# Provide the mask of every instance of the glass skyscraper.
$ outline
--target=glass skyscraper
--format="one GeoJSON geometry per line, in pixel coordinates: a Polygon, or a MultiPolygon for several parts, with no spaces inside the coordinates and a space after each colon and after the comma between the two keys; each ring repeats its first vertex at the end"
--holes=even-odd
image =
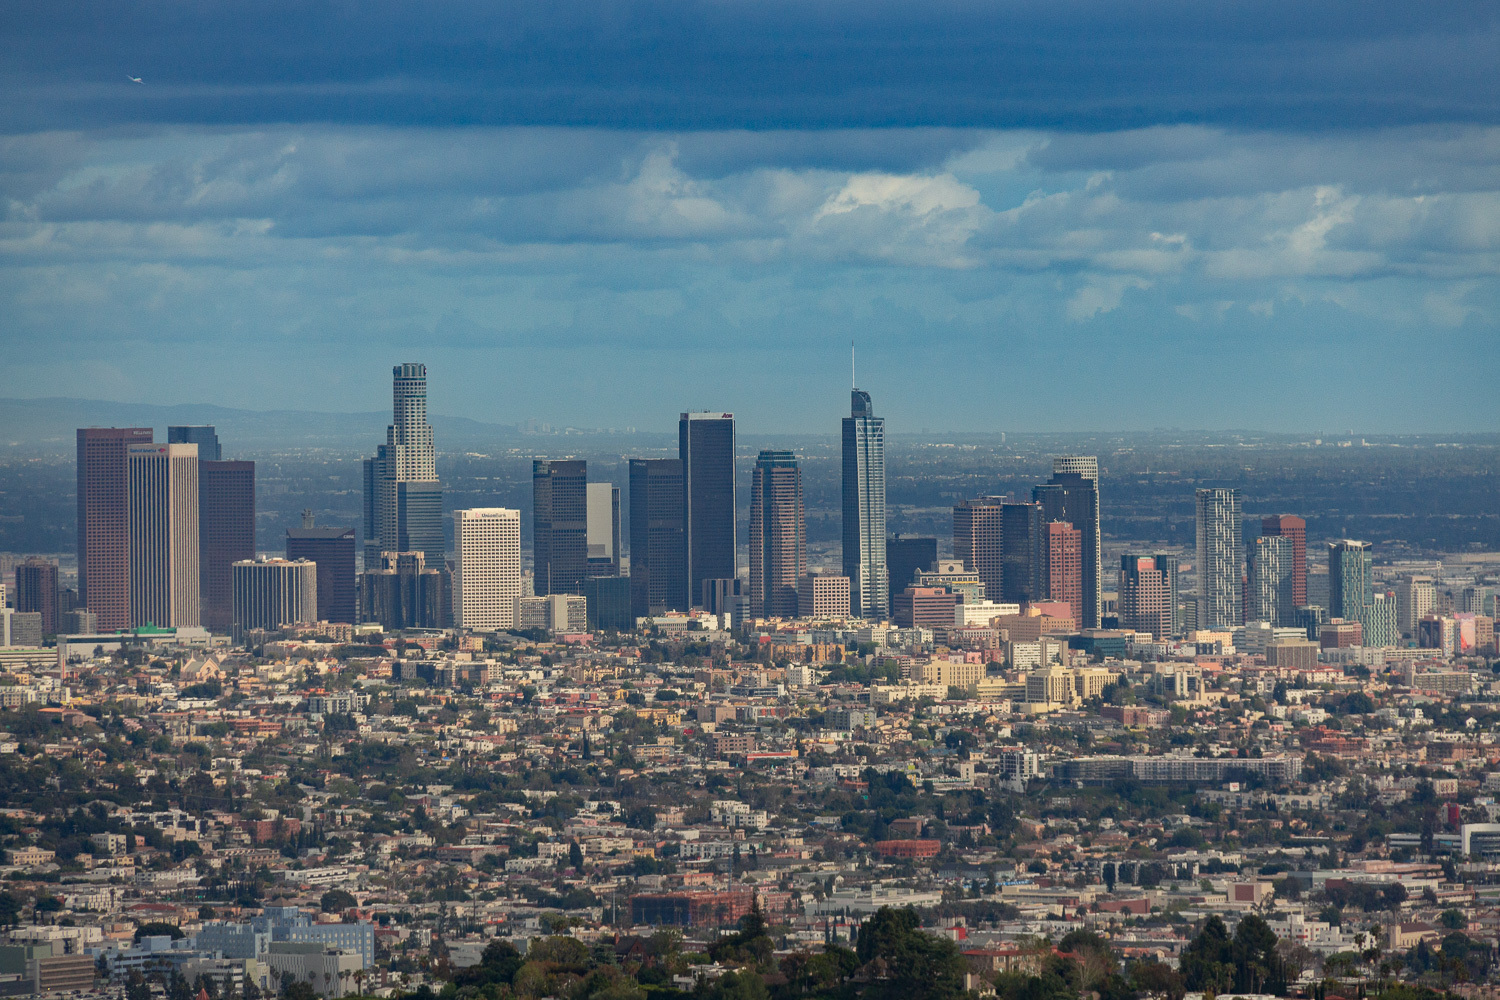
{"type": "Polygon", "coordinates": [[[1346,539],[1328,542],[1329,556],[1329,617],[1353,619],[1358,617],[1360,609],[1372,603],[1374,599],[1373,580],[1373,557],[1370,543],[1346,539]]]}
{"type": "Polygon", "coordinates": [[[843,571],[850,581],[851,615],[859,618],[882,619],[889,616],[889,578],[886,543],[886,492],[884,419],[874,416],[870,393],[854,388],[851,394],[851,416],[842,420],[842,533],[843,571]]]}
{"type": "Polygon", "coordinates": [[[1198,628],[1208,630],[1231,628],[1242,624],[1242,579],[1241,546],[1242,530],[1239,492],[1235,489],[1205,488],[1196,490],[1196,539],[1198,602],[1198,628]]]}
{"type": "Polygon", "coordinates": [[[1053,461],[1053,474],[1048,483],[1033,488],[1033,500],[1041,504],[1043,523],[1062,521],[1072,524],[1081,534],[1082,620],[1078,623],[1081,628],[1099,628],[1102,599],[1102,550],[1098,462],[1095,456],[1056,456],[1053,461]]]}
{"type": "Polygon", "coordinates": [[[442,569],[446,556],[442,488],[436,474],[433,432],[427,421],[427,384],[425,364],[407,363],[393,367],[393,423],[388,427],[386,443],[377,449],[377,454],[363,463],[365,563],[367,570],[380,565],[380,553],[422,551],[430,568],[442,569]]]}
{"type": "Polygon", "coordinates": [[[737,575],[736,530],[735,429],[733,413],[693,412],[679,415],[679,455],[683,474],[684,527],[689,599],[694,606],[703,606],[703,585],[705,580],[734,580],[737,575]]]}

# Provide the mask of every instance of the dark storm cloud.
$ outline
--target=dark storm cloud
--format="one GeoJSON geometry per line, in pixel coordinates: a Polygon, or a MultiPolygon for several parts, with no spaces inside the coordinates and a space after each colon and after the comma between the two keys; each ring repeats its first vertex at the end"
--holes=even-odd
{"type": "Polygon", "coordinates": [[[1492,2],[1208,2],[1124,3],[1113,0],[1025,2],[577,2],[537,4],[371,2],[26,2],[10,3],[0,21],[1,127],[11,131],[140,123],[242,124],[309,121],[399,125],[514,124],[686,129],[917,126],[1115,129],[1178,121],[1276,129],[1311,129],[1500,119],[1500,8],[1492,2]]]}

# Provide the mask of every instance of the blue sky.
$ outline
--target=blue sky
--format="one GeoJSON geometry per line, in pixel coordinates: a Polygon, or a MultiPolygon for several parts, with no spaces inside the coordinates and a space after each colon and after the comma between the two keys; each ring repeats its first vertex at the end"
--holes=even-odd
{"type": "Polygon", "coordinates": [[[435,410],[494,421],[667,428],[680,408],[732,409],[755,431],[825,430],[847,405],[848,343],[859,342],[861,379],[896,429],[1051,430],[1178,427],[1388,431],[1500,429],[1500,15],[1493,4],[1294,3],[821,3],[141,3],[16,4],[0,27],[0,304],[8,394],[341,410],[383,406],[392,362],[427,361],[435,410]]]}

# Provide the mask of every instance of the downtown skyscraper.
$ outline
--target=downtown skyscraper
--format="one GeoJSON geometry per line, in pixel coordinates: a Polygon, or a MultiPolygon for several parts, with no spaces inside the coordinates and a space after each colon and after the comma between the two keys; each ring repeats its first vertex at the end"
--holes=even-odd
{"type": "Polygon", "coordinates": [[[77,557],[80,603],[95,616],[98,629],[116,631],[131,627],[129,488],[127,468],[127,448],[133,444],[151,444],[154,435],[150,428],[82,428],[77,431],[77,557]]]}
{"type": "Polygon", "coordinates": [[[682,468],[686,571],[689,599],[693,606],[704,606],[704,581],[733,581],[737,576],[735,453],[735,426],[733,413],[703,412],[683,412],[679,422],[679,457],[682,468]]]}
{"type": "Polygon", "coordinates": [[[1235,489],[1203,488],[1196,491],[1196,549],[1198,594],[1197,627],[1201,629],[1227,629],[1243,624],[1241,543],[1242,531],[1239,491],[1235,489]]]}
{"type": "Polygon", "coordinates": [[[168,443],[192,443],[198,448],[200,613],[203,625],[215,632],[227,632],[234,623],[233,563],[255,559],[255,462],[239,460],[223,460],[221,447],[214,427],[210,426],[168,427],[168,443]]]}
{"type": "Polygon", "coordinates": [[[750,614],[756,617],[794,618],[798,613],[798,584],[806,569],[806,529],[801,471],[794,453],[786,451],[761,451],[754,466],[750,515],[750,614]]]}
{"type": "Polygon", "coordinates": [[[843,574],[849,578],[851,615],[858,618],[883,619],[889,616],[890,578],[887,558],[886,513],[885,431],[884,419],[874,415],[870,393],[854,388],[851,393],[851,416],[842,420],[842,548],[843,574]]]}
{"type": "Polygon", "coordinates": [[[166,627],[197,626],[201,623],[199,508],[199,474],[196,444],[130,444],[126,449],[128,489],[129,567],[129,594],[131,625],[166,627]]]}
{"type": "Polygon", "coordinates": [[[557,594],[582,594],[583,581],[588,577],[588,485],[586,460],[533,460],[533,545],[534,593],[538,596],[557,594]]]}
{"type": "Polygon", "coordinates": [[[688,611],[692,605],[687,589],[682,463],[680,459],[629,459],[629,515],[631,616],[637,619],[670,610],[688,611]]]}
{"type": "Polygon", "coordinates": [[[1099,628],[1102,597],[1102,544],[1098,462],[1095,456],[1056,456],[1053,461],[1053,474],[1047,483],[1033,488],[1033,500],[1041,504],[1043,524],[1058,521],[1067,522],[1080,532],[1082,618],[1077,624],[1082,628],[1099,628]]]}
{"type": "Polygon", "coordinates": [[[454,623],[460,628],[482,630],[508,629],[515,627],[516,604],[521,596],[521,535],[519,510],[504,508],[473,508],[454,512],[455,567],[453,583],[454,623]]]}
{"type": "Polygon", "coordinates": [[[393,367],[393,423],[388,427],[386,444],[379,446],[374,457],[363,461],[365,564],[367,569],[381,565],[380,553],[422,551],[430,568],[441,569],[446,561],[442,490],[436,474],[433,432],[427,421],[427,372],[424,364],[408,363],[393,367]]]}

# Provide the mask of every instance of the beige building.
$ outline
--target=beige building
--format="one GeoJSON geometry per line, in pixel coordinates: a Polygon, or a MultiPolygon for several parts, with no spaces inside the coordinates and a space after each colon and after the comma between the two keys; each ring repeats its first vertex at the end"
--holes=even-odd
{"type": "Polygon", "coordinates": [[[127,446],[129,549],[129,595],[132,626],[152,624],[160,628],[200,625],[199,509],[199,474],[197,444],[131,444],[127,446]]]}
{"type": "Polygon", "coordinates": [[[307,982],[321,997],[340,997],[357,990],[352,974],[363,968],[362,959],[358,953],[329,948],[321,943],[309,942],[273,942],[266,954],[266,962],[283,987],[287,984],[299,981],[307,982]]]}
{"type": "Polygon", "coordinates": [[[986,665],[982,663],[957,662],[946,660],[936,660],[913,668],[913,679],[921,683],[938,685],[945,689],[955,687],[963,689],[971,689],[986,677],[986,665]]]}
{"type": "Polygon", "coordinates": [[[835,618],[844,619],[849,617],[851,612],[851,591],[850,578],[846,576],[817,574],[805,574],[800,578],[798,588],[798,615],[802,618],[835,618]]]}

